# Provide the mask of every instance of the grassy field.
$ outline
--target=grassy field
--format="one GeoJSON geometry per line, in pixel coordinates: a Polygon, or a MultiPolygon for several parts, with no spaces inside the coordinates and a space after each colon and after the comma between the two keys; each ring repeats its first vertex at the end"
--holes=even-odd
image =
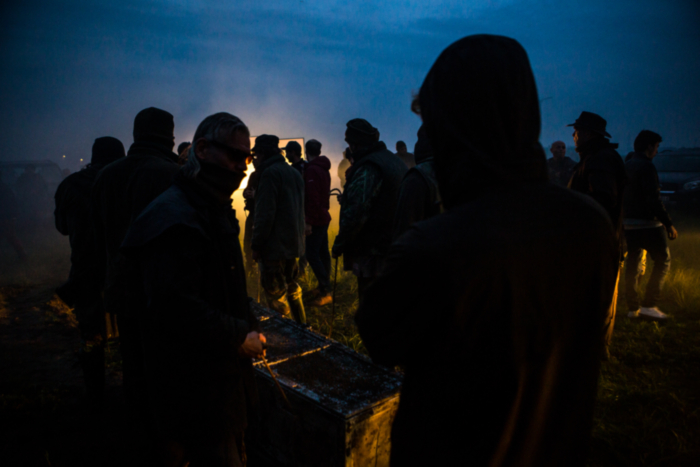
{"type": "MultiPolygon", "coordinates": [[[[659,307],[672,317],[665,324],[626,319],[626,305],[621,292],[610,361],[603,362],[589,462],[589,466],[700,466],[700,218],[693,221],[674,213],[680,238],[671,243],[672,269],[659,307]]],[[[69,267],[67,239],[47,229],[40,235],[24,237],[26,248],[34,253],[27,262],[20,262],[6,244],[0,245],[0,260],[4,266],[0,272],[0,331],[14,338],[18,354],[27,362],[16,361],[7,342],[2,342],[5,376],[0,393],[0,428],[12,429],[15,434],[4,446],[15,446],[15,451],[39,459],[37,465],[79,465],[74,463],[53,461],[55,455],[74,459],[73,436],[84,428],[73,413],[82,390],[79,369],[70,363],[77,340],[75,325],[64,317],[69,315],[52,305],[51,288],[65,279],[69,267]],[[40,287],[47,289],[36,294],[32,301],[19,306],[15,295],[40,287]],[[32,315],[38,324],[27,338],[16,335],[32,315]],[[58,384],[46,375],[64,375],[58,384]],[[38,425],[54,428],[42,428],[41,436],[36,435],[38,425]],[[40,375],[24,377],[25,372],[40,375]]],[[[332,338],[360,352],[366,352],[354,324],[353,317],[358,304],[355,277],[345,270],[339,261],[335,313],[331,305],[305,308],[312,329],[327,336],[332,329],[332,338]]],[[[121,385],[120,358],[114,349],[110,349],[109,368],[114,392],[121,385]]],[[[301,283],[306,295],[317,285],[310,267],[301,283]]],[[[249,295],[257,296],[257,275],[250,275],[249,295]]],[[[110,429],[110,436],[120,436],[122,429],[116,425],[110,429]]],[[[114,448],[105,438],[98,447],[107,450],[114,448]]]]}
{"type": "MultiPolygon", "coordinates": [[[[603,362],[589,463],[591,467],[606,466],[700,466],[700,222],[674,212],[680,238],[670,243],[672,258],[672,268],[659,307],[670,315],[668,322],[660,323],[628,319],[623,287],[619,297],[617,318],[610,361],[603,362]]],[[[308,320],[314,330],[327,335],[333,322],[332,338],[360,352],[366,352],[353,321],[357,303],[356,281],[352,273],[342,271],[342,260],[339,264],[335,316],[329,306],[306,309],[308,320]]],[[[309,267],[307,278],[301,281],[305,292],[317,286],[309,267]]],[[[641,285],[643,290],[652,267],[651,262],[641,285]]],[[[252,297],[256,290],[254,282],[251,287],[252,297]]]]}

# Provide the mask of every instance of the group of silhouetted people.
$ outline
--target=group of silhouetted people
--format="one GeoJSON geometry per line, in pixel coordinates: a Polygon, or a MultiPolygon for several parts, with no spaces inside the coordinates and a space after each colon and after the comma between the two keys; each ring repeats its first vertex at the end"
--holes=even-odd
{"type": "MultiPolygon", "coordinates": [[[[81,360],[89,396],[98,402],[104,387],[105,312],[117,317],[123,363],[123,385],[128,404],[152,430],[155,460],[160,465],[240,466],[246,463],[244,434],[258,400],[251,358],[263,355],[266,340],[250,306],[246,283],[256,264],[268,307],[303,324],[307,321],[299,283],[300,261],[307,261],[319,282],[312,307],[331,303],[331,255],[356,275],[360,302],[355,322],[373,361],[406,371],[399,406],[392,428],[391,465],[452,465],[463,459],[473,465],[568,466],[585,464],[601,358],[607,354],[615,317],[615,299],[626,232],[634,269],[644,248],[660,267],[643,305],[653,308],[669,262],[662,229],[675,232],[654,188],[652,160],[661,138],[644,136],[626,170],[601,116],[584,111],[572,126],[580,163],[571,165],[562,142],[552,144],[554,159],[548,163],[541,145],[538,94],[527,54],[517,41],[502,36],[476,35],[463,38],[445,49],[431,68],[410,108],[423,120],[413,155],[398,143],[396,155],[380,140],[380,131],[362,117],[348,120],[344,134],[348,146],[338,172],[343,188],[338,234],[329,254],[330,162],[315,139],[305,143],[306,161],[297,142],[280,149],[277,135],[258,135],[251,150],[249,129],[237,116],[221,111],[202,120],[191,140],[174,153],[174,119],[170,113],[152,107],[139,112],[134,121],[133,143],[126,154],[120,141],[110,137],[96,139],[90,165],[65,179],[56,193],[56,227],[70,237],[72,266],[69,281],[58,294],[76,309],[82,334],[81,360]],[[240,186],[252,161],[255,168],[243,193],[247,213],[243,250],[231,196],[240,186]]],[[[631,315],[639,314],[631,291],[638,278],[628,268],[627,291],[631,315]]]]}

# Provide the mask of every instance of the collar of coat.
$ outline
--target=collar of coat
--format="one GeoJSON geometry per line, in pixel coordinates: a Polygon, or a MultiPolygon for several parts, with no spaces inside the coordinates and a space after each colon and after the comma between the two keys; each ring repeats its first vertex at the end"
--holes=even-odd
{"type": "Polygon", "coordinates": [[[273,165],[278,163],[282,163],[287,164],[284,155],[278,154],[268,158],[261,162],[257,170],[261,174],[268,168],[273,165]]]}
{"type": "Polygon", "coordinates": [[[162,144],[146,141],[133,142],[128,151],[127,156],[148,155],[160,157],[168,160],[177,164],[178,157],[172,150],[162,144]]]}
{"type": "Polygon", "coordinates": [[[615,143],[611,143],[607,138],[601,136],[590,140],[580,145],[576,150],[579,154],[582,161],[591,154],[595,154],[602,150],[607,149],[611,149],[616,150],[620,144],[615,143]]]}

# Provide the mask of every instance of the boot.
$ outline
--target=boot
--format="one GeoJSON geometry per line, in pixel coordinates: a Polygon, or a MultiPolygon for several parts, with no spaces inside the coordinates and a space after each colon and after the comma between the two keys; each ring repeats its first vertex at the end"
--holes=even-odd
{"type": "Polygon", "coordinates": [[[269,308],[277,312],[283,316],[287,316],[290,312],[290,306],[288,303],[286,295],[282,295],[281,297],[274,297],[269,294],[265,292],[267,303],[269,308]]]}
{"type": "Polygon", "coordinates": [[[296,321],[301,324],[306,324],[306,319],[304,307],[302,299],[302,291],[301,287],[295,284],[288,289],[287,294],[289,305],[295,320],[296,321]]]}

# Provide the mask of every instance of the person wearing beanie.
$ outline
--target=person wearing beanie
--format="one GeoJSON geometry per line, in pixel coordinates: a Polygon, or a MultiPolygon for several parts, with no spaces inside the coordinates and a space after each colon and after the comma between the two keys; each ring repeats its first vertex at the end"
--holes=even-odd
{"type": "Polygon", "coordinates": [[[432,146],[422,125],[418,131],[418,140],[414,148],[415,166],[409,169],[401,184],[399,199],[393,226],[393,239],[396,239],[413,224],[420,221],[434,216],[440,213],[441,209],[440,197],[434,168],[432,146]]]}
{"type": "Polygon", "coordinates": [[[140,414],[145,414],[145,396],[141,337],[134,316],[130,312],[131,305],[127,302],[129,277],[129,268],[119,248],[130,225],[148,204],[171,185],[175,174],[178,170],[177,155],[173,153],[174,141],[174,120],[170,112],[151,107],[139,112],[135,117],[133,132],[134,140],[125,157],[106,166],[99,172],[91,193],[91,212],[94,228],[97,254],[101,256],[100,262],[106,265],[104,277],[104,304],[106,312],[116,316],[120,337],[120,351],[122,355],[123,381],[125,396],[130,407],[140,414]]]}
{"type": "Polygon", "coordinates": [[[346,184],[342,199],[338,232],[332,250],[333,258],[343,257],[344,270],[352,270],[358,280],[358,293],[361,299],[367,286],[377,275],[381,269],[392,238],[392,226],[398,200],[401,181],[408,169],[403,161],[394,155],[379,138],[379,131],[364,119],[358,118],[348,121],[344,140],[348,143],[354,164],[346,173],[346,184]]]}
{"type": "Polygon", "coordinates": [[[88,399],[94,403],[100,402],[103,394],[105,382],[105,359],[106,325],[104,308],[102,302],[103,278],[106,265],[99,262],[99,256],[95,254],[96,247],[94,237],[93,225],[90,214],[90,198],[91,190],[100,170],[107,165],[125,157],[124,145],[118,139],[111,137],[96,138],[92,148],[91,162],[81,170],[66,177],[58,187],[55,196],[55,226],[60,233],[68,236],[71,249],[71,267],[67,283],[57,289],[56,293],[65,303],[74,308],[81,336],[81,343],[79,351],[79,360],[83,373],[88,399]]]}
{"type": "Polygon", "coordinates": [[[252,151],[259,160],[256,172],[260,172],[258,186],[255,195],[255,213],[251,246],[254,260],[258,262],[262,287],[269,307],[283,315],[291,314],[298,323],[306,324],[306,319],[302,296],[302,290],[297,281],[299,276],[298,259],[304,255],[305,248],[304,197],[304,182],[299,172],[288,164],[279,148],[279,137],[272,135],[260,135],[256,140],[252,151]]]}
{"type": "Polygon", "coordinates": [[[445,212],[414,224],[391,245],[383,272],[367,290],[355,317],[360,336],[374,362],[389,367],[401,366],[405,370],[400,400],[391,431],[391,467],[454,465],[466,457],[465,463],[479,466],[584,467],[590,438],[603,340],[601,329],[612,294],[616,260],[611,224],[604,210],[591,198],[548,182],[545,153],[540,143],[540,108],[535,79],[526,51],[516,40],[506,37],[482,34],[462,38],[444,50],[432,66],[420,88],[418,109],[432,146],[436,178],[445,212]]]}
{"type": "Polygon", "coordinates": [[[173,185],[158,196],[132,223],[123,242],[121,251],[134,267],[136,282],[133,288],[142,299],[135,310],[139,328],[144,332],[143,347],[150,414],[155,423],[158,459],[151,465],[244,466],[245,462],[244,434],[258,397],[251,358],[262,356],[265,341],[256,318],[251,312],[246,286],[246,276],[239,240],[239,225],[231,205],[231,196],[245,177],[250,157],[249,130],[238,117],[221,111],[205,118],[196,129],[187,162],[176,175],[173,185]],[[179,459],[180,463],[165,463],[169,459],[179,459]]]}

